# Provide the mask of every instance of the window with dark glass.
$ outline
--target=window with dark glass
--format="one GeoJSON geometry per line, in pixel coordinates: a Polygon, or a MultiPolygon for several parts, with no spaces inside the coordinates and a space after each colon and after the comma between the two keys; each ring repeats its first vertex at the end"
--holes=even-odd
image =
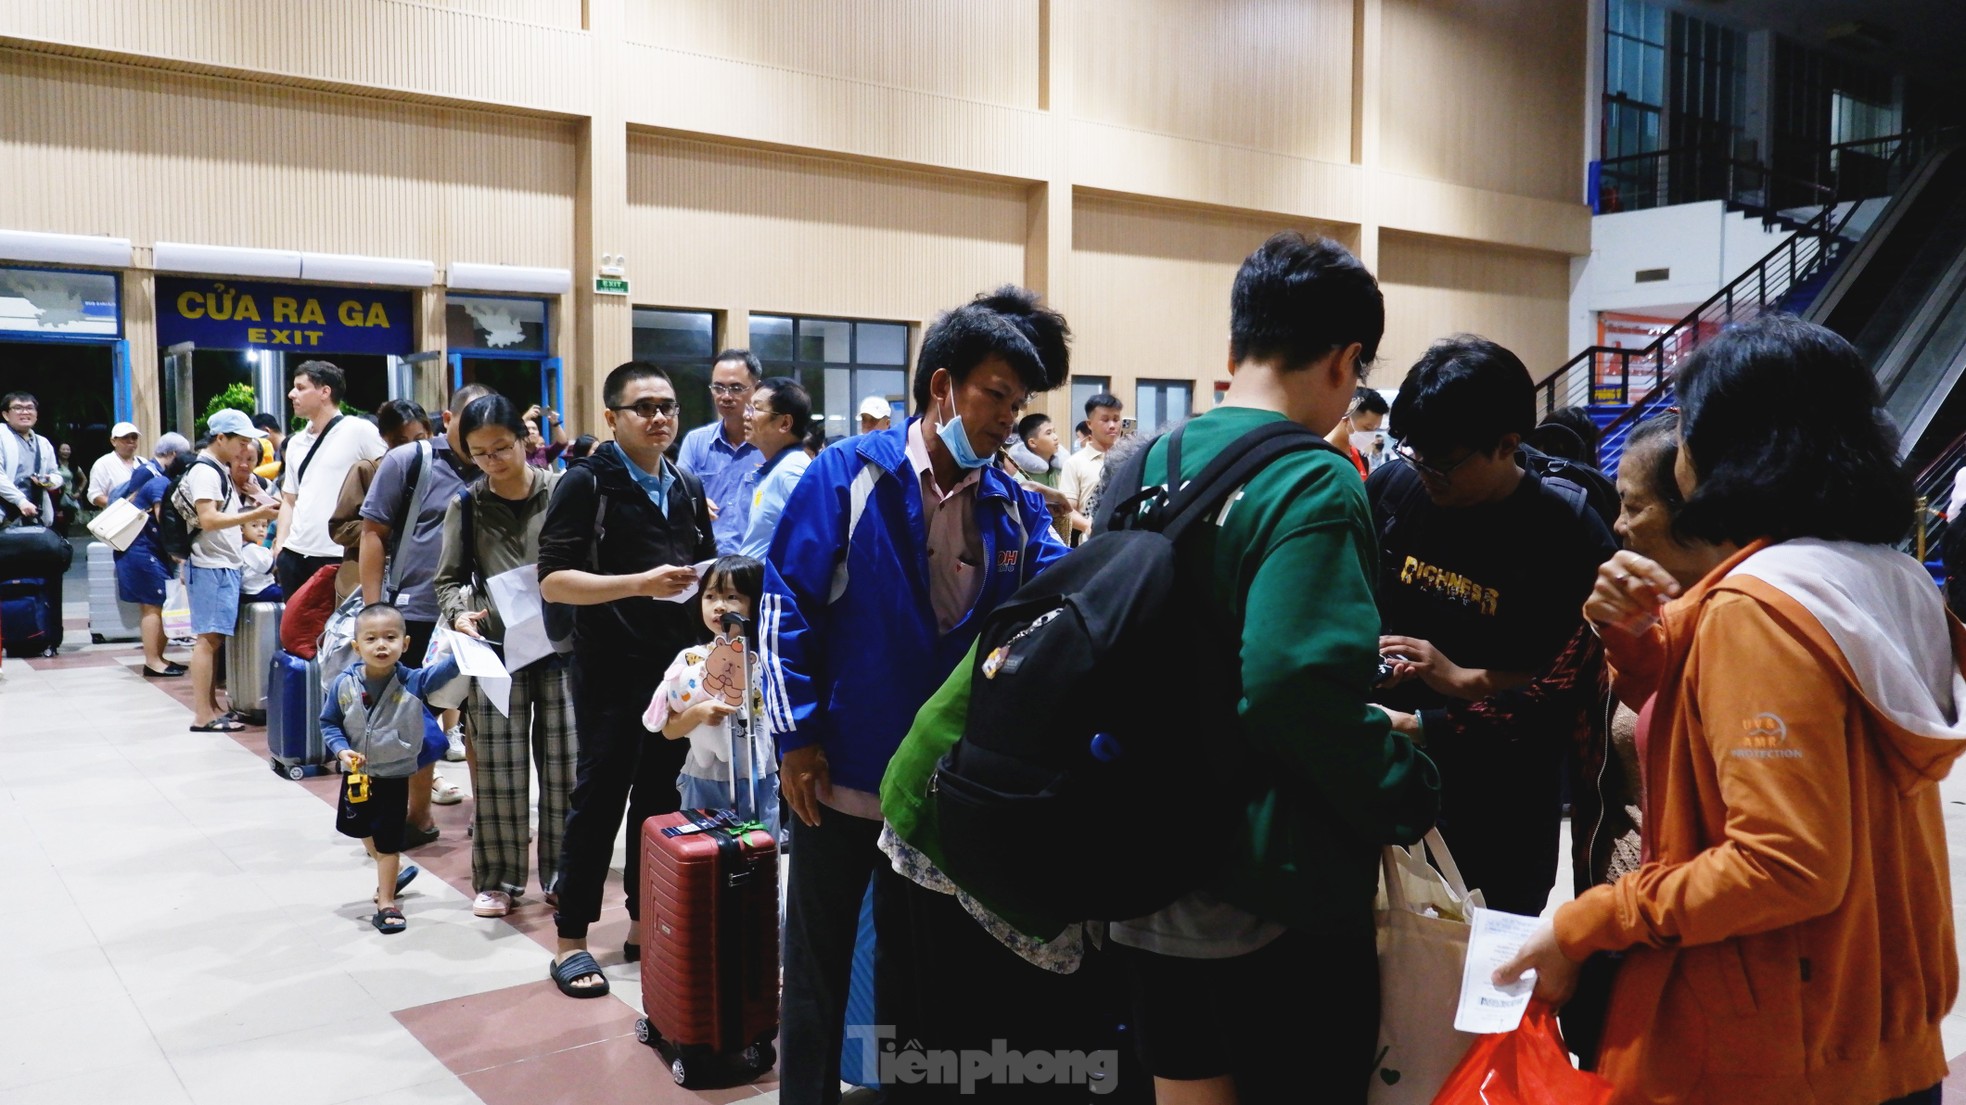
{"type": "Polygon", "coordinates": [[[709,392],[711,361],[716,352],[716,318],[712,312],[638,307],[632,311],[632,351],[635,359],[654,363],[668,371],[677,394],[679,406],[679,431],[683,432],[711,421],[715,416],[709,392]]]}
{"type": "Polygon", "coordinates": [[[1143,379],[1137,382],[1135,410],[1131,412],[1137,421],[1137,432],[1151,436],[1192,415],[1193,383],[1189,381],[1143,379]]]}
{"type": "Polygon", "coordinates": [[[870,397],[884,400],[897,421],[907,416],[911,386],[908,372],[909,336],[907,323],[752,314],[750,318],[750,349],[763,363],[766,376],[789,376],[799,381],[812,396],[815,419],[822,419],[827,437],[849,436],[859,432],[858,408],[870,397]]]}

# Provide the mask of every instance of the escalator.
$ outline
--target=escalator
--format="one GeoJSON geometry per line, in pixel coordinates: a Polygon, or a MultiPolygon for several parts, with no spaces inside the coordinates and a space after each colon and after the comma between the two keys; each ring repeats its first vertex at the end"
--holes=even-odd
{"type": "Polygon", "coordinates": [[[1959,386],[1966,371],[1966,149],[1955,143],[1928,156],[1910,175],[1844,265],[1838,267],[1804,317],[1848,337],[1876,374],[1885,408],[1901,431],[1901,453],[1908,467],[1918,472],[1940,456],[1966,429],[1966,387],[1959,386]]]}

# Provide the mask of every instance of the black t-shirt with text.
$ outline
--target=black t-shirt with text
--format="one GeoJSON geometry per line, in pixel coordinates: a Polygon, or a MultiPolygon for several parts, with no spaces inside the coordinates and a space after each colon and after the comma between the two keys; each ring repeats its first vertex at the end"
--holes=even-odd
{"type": "MultiPolygon", "coordinates": [[[[1515,491],[1501,502],[1466,508],[1440,508],[1429,499],[1417,474],[1406,464],[1392,463],[1375,471],[1366,484],[1384,556],[1378,591],[1383,633],[1424,639],[1459,667],[1537,674],[1547,668],[1581,623],[1580,610],[1601,564],[1617,549],[1616,541],[1597,514],[1580,509],[1544,485],[1537,475],[1525,471],[1515,491]]],[[[1383,704],[1408,711],[1443,706],[1450,701],[1416,680],[1383,693],[1383,704]]]]}

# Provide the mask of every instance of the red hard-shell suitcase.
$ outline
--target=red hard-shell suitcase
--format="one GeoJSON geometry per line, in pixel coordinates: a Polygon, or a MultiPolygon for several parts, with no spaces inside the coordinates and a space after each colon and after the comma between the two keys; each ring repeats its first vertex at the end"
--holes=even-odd
{"type": "Polygon", "coordinates": [[[732,811],[688,810],[650,818],[643,827],[642,944],[641,973],[645,1018],[637,1023],[638,1037],[668,1057],[675,1082],[689,1087],[717,1079],[715,1071],[739,1064],[751,1078],[774,1066],[779,1002],[778,859],[776,841],[760,827],[741,827],[732,811]]]}
{"type": "MultiPolygon", "coordinates": [[[[718,1082],[747,1081],[775,1065],[779,999],[779,900],[777,843],[761,824],[744,822],[735,810],[692,810],[651,817],[642,827],[641,972],[645,1016],[637,1022],[637,1037],[668,1059],[675,1082],[688,1087],[718,1082]]],[[[752,647],[744,647],[743,715],[751,742],[747,762],[758,763],[757,725],[752,706],[752,647]]],[[[749,629],[735,613],[725,615],[725,631],[749,629]]],[[[735,755],[730,784],[733,807],[738,803],[735,755]]],[[[752,772],[749,809],[757,809],[756,775],[752,772]]]]}

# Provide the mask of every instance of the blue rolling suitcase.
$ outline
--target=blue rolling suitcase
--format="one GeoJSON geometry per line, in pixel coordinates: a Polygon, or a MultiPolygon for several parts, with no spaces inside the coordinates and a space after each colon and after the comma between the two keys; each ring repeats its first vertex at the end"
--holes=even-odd
{"type": "Polygon", "coordinates": [[[323,703],[322,689],[314,661],[301,659],[283,650],[276,650],[272,653],[266,683],[266,716],[267,740],[273,771],[295,781],[329,771],[319,721],[323,703]]]}
{"type": "Polygon", "coordinates": [[[63,643],[63,629],[58,590],[51,589],[45,579],[0,580],[0,639],[4,639],[6,656],[30,658],[54,655],[63,643]]]}

